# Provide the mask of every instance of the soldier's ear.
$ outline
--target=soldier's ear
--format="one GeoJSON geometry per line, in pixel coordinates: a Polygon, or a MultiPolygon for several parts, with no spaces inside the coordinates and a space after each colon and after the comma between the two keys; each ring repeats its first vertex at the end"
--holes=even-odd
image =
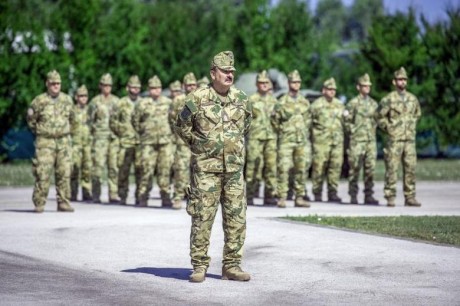
{"type": "Polygon", "coordinates": [[[356,86],[357,90],[360,92],[361,89],[359,84],[357,85],[356,86]]]}
{"type": "Polygon", "coordinates": [[[215,80],[215,72],[216,74],[215,69],[211,69],[210,71],[210,75],[212,80],[215,80]]]}
{"type": "Polygon", "coordinates": [[[392,83],[395,87],[396,85],[396,80],[394,79],[393,78],[392,83]]]}

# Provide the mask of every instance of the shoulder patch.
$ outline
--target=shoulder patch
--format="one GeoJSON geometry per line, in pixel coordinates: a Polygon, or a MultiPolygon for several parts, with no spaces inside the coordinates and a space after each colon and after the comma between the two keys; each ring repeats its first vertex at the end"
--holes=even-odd
{"type": "Polygon", "coordinates": [[[194,113],[198,111],[198,110],[194,102],[190,100],[187,100],[185,103],[186,107],[188,108],[191,113],[194,113]]]}
{"type": "Polygon", "coordinates": [[[181,112],[180,115],[180,116],[182,120],[186,121],[191,117],[192,113],[188,107],[186,105],[181,112]]]}

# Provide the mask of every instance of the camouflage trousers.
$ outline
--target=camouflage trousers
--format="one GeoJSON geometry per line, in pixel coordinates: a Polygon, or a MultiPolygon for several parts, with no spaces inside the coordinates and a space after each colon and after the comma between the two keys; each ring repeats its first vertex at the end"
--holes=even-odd
{"type": "Polygon", "coordinates": [[[32,168],[35,179],[34,189],[32,198],[33,202],[36,207],[41,207],[45,205],[49,190],[52,171],[54,171],[56,185],[57,199],[58,204],[69,204],[70,192],[70,178],[72,163],[71,157],[72,155],[72,149],[70,136],[66,136],[59,138],[48,138],[37,136],[35,143],[35,157],[32,161],[32,168]]]}
{"type": "Polygon", "coordinates": [[[155,168],[157,171],[157,182],[160,188],[160,191],[169,193],[170,181],[170,144],[161,144],[153,145],[146,144],[138,146],[140,164],[142,165],[139,171],[140,176],[138,188],[138,200],[142,199],[147,200],[150,192],[155,168]]]}
{"type": "Polygon", "coordinates": [[[116,138],[111,140],[108,138],[94,138],[92,148],[92,162],[93,166],[92,173],[92,190],[93,200],[100,200],[101,192],[102,178],[104,174],[104,170],[108,168],[108,177],[109,197],[110,199],[118,197],[118,170],[117,159],[119,147],[119,140],[116,138]]]}
{"type": "Polygon", "coordinates": [[[246,212],[247,206],[244,191],[245,187],[244,185],[243,170],[237,172],[225,173],[193,172],[192,175],[191,187],[188,188],[189,199],[187,205],[187,212],[192,218],[192,222],[190,240],[190,248],[191,264],[195,267],[208,267],[211,259],[208,254],[211,232],[219,203],[222,205],[222,210],[224,237],[223,265],[227,267],[239,265],[242,259],[243,249],[246,233],[246,212]]]}
{"type": "Polygon", "coordinates": [[[76,200],[77,199],[79,183],[81,182],[83,200],[89,200],[92,198],[91,191],[91,146],[90,144],[73,144],[72,151],[72,156],[73,164],[71,176],[71,200],[76,200]]]}
{"type": "Polygon", "coordinates": [[[392,198],[396,196],[396,188],[398,167],[402,159],[403,175],[403,185],[404,195],[406,199],[415,197],[416,191],[416,164],[417,160],[416,151],[416,146],[414,141],[388,141],[384,150],[384,156],[386,171],[385,171],[384,194],[385,198],[392,198]]]}
{"type": "Polygon", "coordinates": [[[173,200],[182,200],[185,195],[185,190],[190,181],[190,172],[191,156],[191,152],[188,146],[184,144],[176,144],[176,150],[174,156],[173,171],[174,193],[173,200]]]}
{"type": "MultiPolygon", "coordinates": [[[[312,159],[311,144],[309,140],[306,144],[305,151],[306,154],[305,181],[307,181],[309,176],[309,172],[311,165],[311,164],[312,159]]],[[[289,173],[288,194],[287,197],[288,199],[292,199],[294,194],[295,186],[295,173],[294,168],[290,168],[289,173]]],[[[305,185],[305,195],[307,195],[307,190],[305,185]]]]}
{"type": "MultiPolygon", "coordinates": [[[[139,154],[136,154],[136,146],[128,147],[120,145],[120,149],[118,153],[118,170],[119,168],[118,175],[119,173],[118,180],[118,195],[122,201],[126,201],[129,191],[129,179],[131,171],[131,166],[135,166],[135,161],[136,155],[139,156],[139,154]]],[[[139,193],[137,189],[139,185],[136,183],[136,190],[135,194],[138,195],[139,193]]]]}
{"type": "Polygon", "coordinates": [[[337,195],[338,185],[340,179],[341,169],[343,162],[343,142],[336,144],[327,144],[313,143],[312,179],[312,190],[314,195],[321,195],[325,175],[327,179],[328,195],[337,195]]]}
{"type": "Polygon", "coordinates": [[[257,193],[256,187],[263,179],[265,183],[265,196],[271,198],[276,196],[277,165],[276,164],[277,155],[276,144],[277,146],[276,139],[263,140],[255,139],[250,139],[248,142],[246,160],[246,169],[247,195],[252,197],[254,193],[257,193]]]}
{"type": "Polygon", "coordinates": [[[305,142],[300,143],[288,142],[280,142],[278,145],[278,193],[279,198],[286,199],[287,197],[289,186],[289,177],[290,169],[292,168],[294,179],[294,191],[297,196],[301,197],[305,195],[305,188],[307,177],[306,173],[307,159],[307,146],[305,142]]]}
{"type": "Polygon", "coordinates": [[[374,176],[377,154],[377,147],[375,141],[355,141],[351,140],[347,151],[348,155],[349,173],[348,177],[349,183],[349,196],[357,196],[359,190],[358,181],[361,168],[363,168],[364,190],[365,196],[373,196],[374,176]]]}

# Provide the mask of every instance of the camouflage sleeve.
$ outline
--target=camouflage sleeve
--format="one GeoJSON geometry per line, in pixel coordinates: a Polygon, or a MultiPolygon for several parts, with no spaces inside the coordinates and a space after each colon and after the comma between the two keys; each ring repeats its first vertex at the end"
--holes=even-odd
{"type": "Polygon", "coordinates": [[[143,101],[141,101],[135,105],[133,113],[131,120],[132,125],[134,129],[137,133],[140,133],[140,120],[142,115],[143,109],[143,101]]]}
{"type": "Polygon", "coordinates": [[[70,108],[69,113],[69,119],[70,129],[73,130],[77,125],[78,124],[75,112],[75,109],[73,100],[69,95],[68,99],[69,107],[70,108]]]}
{"type": "Polygon", "coordinates": [[[308,109],[306,113],[305,112],[304,116],[305,125],[309,131],[311,128],[311,121],[312,123],[311,114],[311,104],[307,98],[306,103],[308,105],[308,109]]]}
{"type": "Polygon", "coordinates": [[[178,136],[182,138],[187,145],[191,146],[194,137],[193,132],[193,115],[197,112],[197,108],[193,100],[187,100],[184,106],[177,116],[176,123],[174,126],[174,129],[178,136]]]}
{"type": "Polygon", "coordinates": [[[247,135],[248,131],[249,132],[252,121],[252,103],[249,102],[251,101],[246,101],[245,106],[246,104],[246,110],[244,126],[244,135],[247,135]]]}
{"type": "Polygon", "coordinates": [[[109,122],[109,124],[110,128],[115,135],[117,136],[121,135],[119,133],[119,125],[120,127],[119,118],[119,107],[112,106],[109,122]]]}
{"type": "Polygon", "coordinates": [[[27,111],[27,118],[26,116],[27,123],[31,131],[35,134],[36,132],[36,126],[38,118],[38,114],[37,101],[38,100],[34,99],[29,107],[27,111]]]}
{"type": "Polygon", "coordinates": [[[353,132],[354,127],[355,115],[356,109],[352,99],[350,102],[345,105],[345,112],[343,117],[344,121],[345,130],[347,133],[351,133],[352,130],[353,132]]]}
{"type": "Polygon", "coordinates": [[[95,104],[94,100],[91,100],[89,104],[88,103],[87,116],[87,120],[88,124],[90,127],[92,126],[94,122],[95,104]]]}
{"type": "Polygon", "coordinates": [[[378,125],[382,130],[386,132],[387,131],[387,127],[389,123],[388,121],[389,105],[388,101],[385,98],[380,101],[377,110],[375,114],[375,121],[376,119],[378,125]]]}
{"type": "Polygon", "coordinates": [[[422,112],[421,114],[421,109],[420,104],[417,98],[415,98],[416,106],[415,116],[416,120],[420,119],[422,112]]]}

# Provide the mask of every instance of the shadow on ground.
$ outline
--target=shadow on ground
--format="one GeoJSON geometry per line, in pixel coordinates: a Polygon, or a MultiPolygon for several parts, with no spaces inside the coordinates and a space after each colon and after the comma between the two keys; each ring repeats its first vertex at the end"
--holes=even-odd
{"type": "MultiPolygon", "coordinates": [[[[144,267],[139,267],[139,268],[123,270],[120,272],[135,273],[142,273],[154,275],[160,277],[166,278],[170,278],[182,280],[189,280],[189,277],[192,272],[192,269],[180,268],[166,268],[144,267]]],[[[222,277],[219,275],[207,273],[205,277],[210,278],[220,279],[222,277]]]]}

